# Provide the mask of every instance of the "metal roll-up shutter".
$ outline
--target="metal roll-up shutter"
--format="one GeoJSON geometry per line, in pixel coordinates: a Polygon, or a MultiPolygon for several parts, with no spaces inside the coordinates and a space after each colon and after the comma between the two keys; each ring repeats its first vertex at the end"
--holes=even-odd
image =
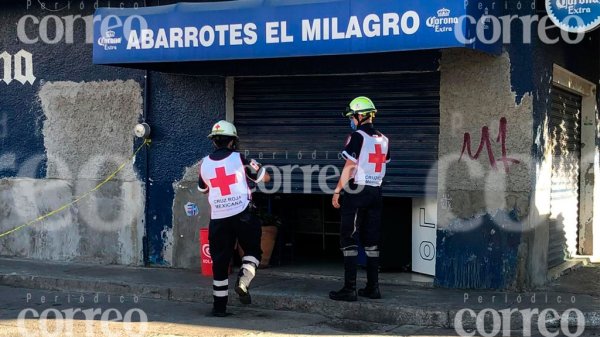
{"type": "Polygon", "coordinates": [[[581,117],[582,97],[557,87],[553,87],[551,95],[551,111],[549,121],[550,140],[552,148],[552,156],[551,195],[549,233],[548,260],[548,269],[560,265],[569,255],[568,247],[575,247],[576,243],[579,218],[579,183],[581,140],[581,117]]]}
{"type": "MultiPolygon", "coordinates": [[[[348,119],[343,117],[342,113],[353,98],[364,95],[372,99],[379,111],[375,123],[376,127],[390,139],[392,162],[388,165],[384,185],[384,194],[392,196],[416,197],[424,195],[427,175],[431,173],[431,180],[428,189],[435,194],[437,190],[437,172],[429,172],[438,157],[439,121],[439,92],[440,78],[438,72],[424,73],[359,75],[236,78],[234,89],[234,118],[241,140],[242,151],[263,163],[283,167],[287,165],[297,165],[304,168],[316,165],[321,169],[328,165],[335,165],[340,170],[344,162],[337,156],[342,150],[351,131],[348,119]]],[[[316,170],[305,187],[303,176],[310,174],[295,168],[291,175],[293,181],[287,190],[282,187],[279,191],[289,193],[323,193],[319,187],[319,175],[316,170]]],[[[327,181],[328,188],[334,188],[337,180],[333,178],[327,181]]],[[[334,175],[331,167],[327,175],[334,175]]]]}

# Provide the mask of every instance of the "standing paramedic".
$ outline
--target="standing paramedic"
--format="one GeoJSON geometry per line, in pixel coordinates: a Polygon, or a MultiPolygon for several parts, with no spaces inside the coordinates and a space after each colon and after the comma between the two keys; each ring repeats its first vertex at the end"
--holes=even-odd
{"type": "Polygon", "coordinates": [[[348,139],[342,155],[346,160],[345,165],[332,199],[332,205],[336,208],[341,208],[341,218],[340,243],[344,258],[345,280],[343,288],[338,291],[330,291],[329,296],[332,300],[349,301],[357,301],[356,283],[358,250],[358,240],[363,244],[367,258],[367,283],[365,288],[358,290],[358,295],[374,299],[381,298],[378,282],[379,256],[379,249],[381,229],[382,196],[381,187],[386,171],[386,164],[390,162],[389,144],[388,139],[373,127],[373,120],[377,111],[372,101],[366,97],[357,97],[350,104],[344,116],[349,117],[353,132],[348,139]]]}
{"type": "Polygon", "coordinates": [[[237,150],[238,138],[235,126],[227,121],[220,121],[214,125],[208,138],[212,140],[216,151],[203,159],[200,165],[199,183],[198,187],[201,192],[208,193],[208,198],[211,208],[211,220],[209,226],[209,237],[210,251],[213,262],[213,306],[212,315],[219,317],[227,316],[226,308],[228,300],[228,274],[236,239],[245,253],[235,286],[235,290],[243,304],[251,304],[251,297],[248,289],[254,277],[262,255],[260,243],[261,239],[261,226],[259,221],[251,215],[250,210],[251,193],[248,180],[258,183],[271,181],[269,174],[255,160],[247,161],[237,150]]]}

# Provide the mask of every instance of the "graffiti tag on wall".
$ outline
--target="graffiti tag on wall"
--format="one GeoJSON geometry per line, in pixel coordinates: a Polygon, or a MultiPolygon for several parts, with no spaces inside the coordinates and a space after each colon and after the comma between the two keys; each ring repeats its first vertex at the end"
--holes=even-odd
{"type": "Polygon", "coordinates": [[[495,141],[501,144],[501,155],[500,159],[496,160],[492,146],[492,141],[490,135],[489,126],[483,126],[482,129],[480,142],[477,151],[473,155],[471,147],[471,137],[470,133],[466,132],[463,139],[463,144],[459,161],[460,161],[465,153],[465,150],[471,160],[477,160],[483,150],[484,146],[487,152],[490,164],[493,169],[497,169],[497,162],[503,162],[505,172],[508,173],[510,169],[510,165],[520,163],[520,161],[513,158],[509,158],[507,154],[506,142],[507,134],[507,120],[503,116],[500,120],[498,136],[495,141]]]}

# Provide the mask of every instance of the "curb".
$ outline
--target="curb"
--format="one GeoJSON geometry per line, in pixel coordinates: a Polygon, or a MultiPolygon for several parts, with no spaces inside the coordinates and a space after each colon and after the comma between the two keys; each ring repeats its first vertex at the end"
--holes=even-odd
{"type": "MultiPolygon", "coordinates": [[[[332,301],[325,297],[311,296],[303,296],[291,297],[287,294],[270,292],[264,288],[257,288],[252,292],[254,296],[252,307],[270,310],[280,310],[319,314],[329,318],[361,321],[393,325],[406,325],[441,328],[454,329],[454,318],[458,311],[453,309],[447,310],[433,307],[417,307],[398,304],[388,304],[371,301],[343,302],[332,301]]],[[[93,293],[120,294],[124,293],[135,294],[141,298],[186,302],[193,302],[211,304],[213,299],[211,287],[170,287],[147,284],[132,284],[123,282],[105,281],[65,277],[61,278],[11,273],[0,275],[0,285],[52,291],[86,292],[93,293]]],[[[585,328],[600,329],[600,312],[586,312],[585,317],[585,328]]],[[[513,329],[523,327],[522,315],[516,314],[510,317],[510,324],[513,329]]],[[[477,323],[475,319],[468,316],[463,316],[463,329],[475,329],[477,323]]],[[[235,292],[231,288],[229,305],[233,307],[245,307],[238,302],[235,292]]],[[[546,317],[545,321],[548,327],[560,326],[560,321],[546,317]]],[[[569,319],[568,327],[576,327],[578,322],[574,319],[569,319]]],[[[485,327],[491,327],[492,321],[484,320],[485,327]]]]}
{"type": "MultiPolygon", "coordinates": [[[[385,304],[373,302],[336,302],[324,297],[290,297],[284,294],[279,294],[256,288],[253,292],[253,306],[261,309],[295,311],[299,312],[319,314],[330,318],[356,320],[383,324],[412,325],[446,328],[450,327],[448,312],[436,309],[428,310],[421,308],[385,304]]],[[[95,293],[119,294],[128,293],[135,294],[142,298],[187,302],[213,303],[212,290],[203,288],[164,287],[147,284],[131,284],[119,282],[89,280],[78,278],[58,278],[29,275],[5,274],[0,276],[0,285],[54,291],[86,292],[95,293]]],[[[244,307],[237,300],[235,293],[231,288],[229,305],[233,307],[244,307]]]]}

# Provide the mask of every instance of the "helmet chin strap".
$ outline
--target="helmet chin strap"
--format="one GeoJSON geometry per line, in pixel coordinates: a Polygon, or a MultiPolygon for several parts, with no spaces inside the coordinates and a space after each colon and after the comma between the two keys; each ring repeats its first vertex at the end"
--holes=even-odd
{"type": "Polygon", "coordinates": [[[362,119],[359,117],[362,115],[358,114],[354,114],[354,118],[358,121],[357,126],[358,127],[362,126],[365,122],[369,120],[370,117],[366,117],[362,119]]]}

